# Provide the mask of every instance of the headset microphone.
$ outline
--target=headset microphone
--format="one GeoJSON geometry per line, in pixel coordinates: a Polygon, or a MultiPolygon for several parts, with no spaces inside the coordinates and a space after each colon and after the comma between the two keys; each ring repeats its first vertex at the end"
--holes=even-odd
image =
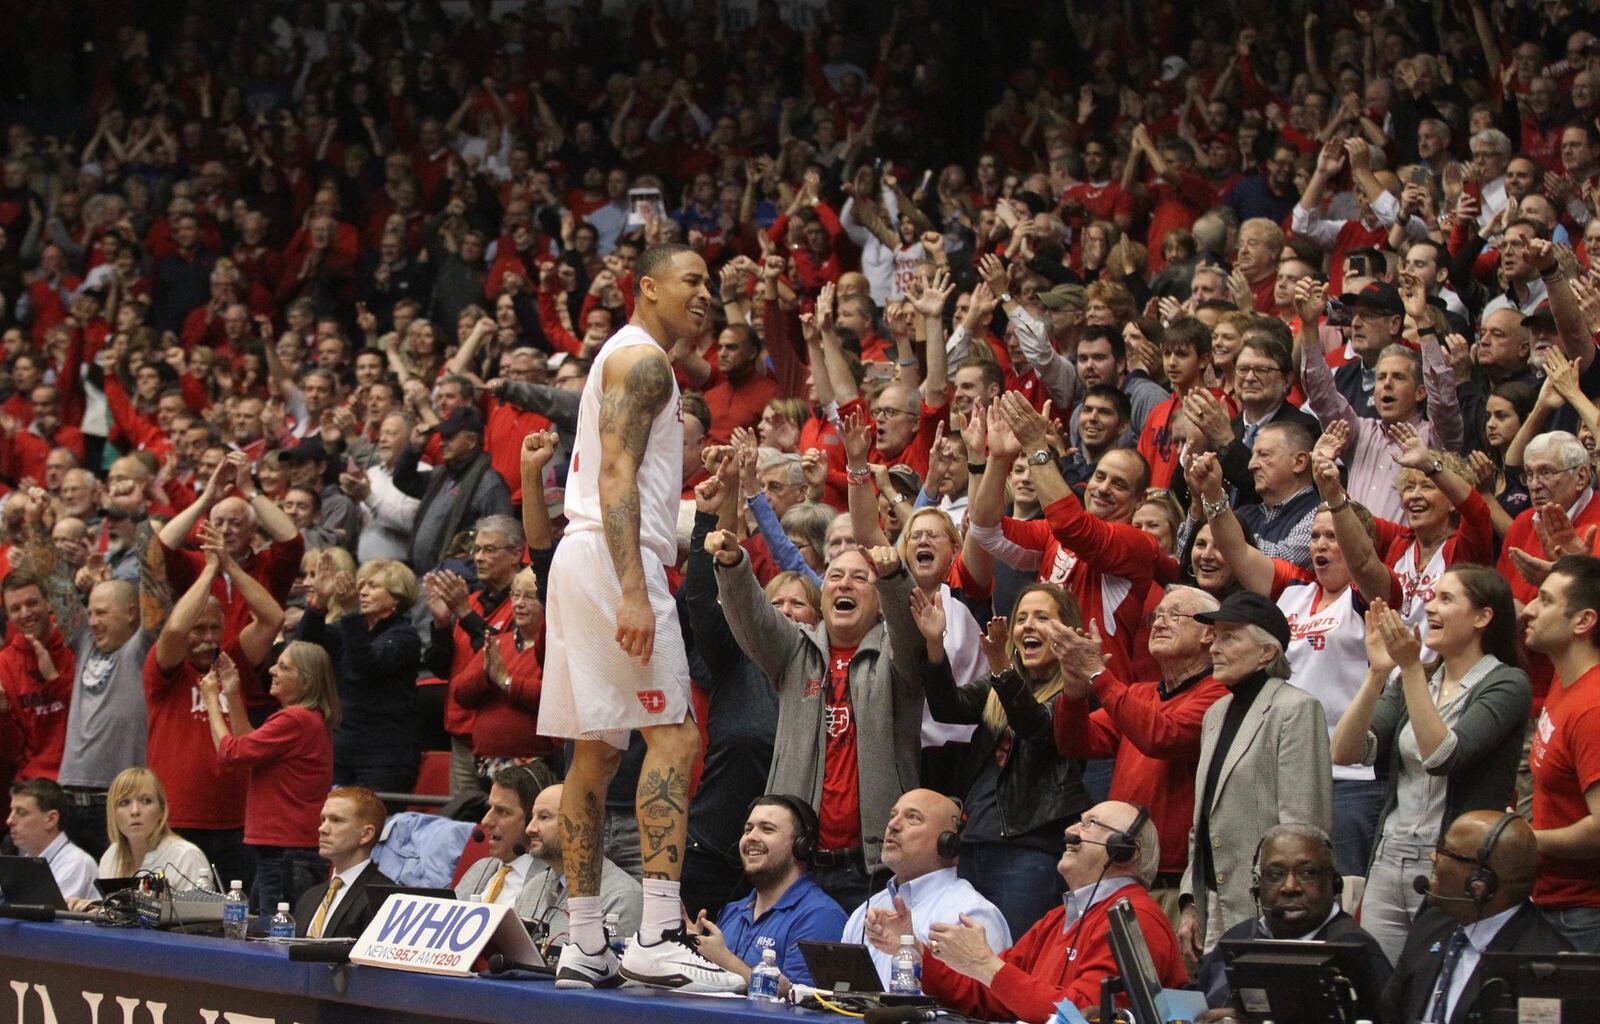
{"type": "Polygon", "coordinates": [[[486,834],[481,828],[472,830],[470,837],[473,842],[483,842],[486,838],[486,834]]]}
{"type": "Polygon", "coordinates": [[[1429,877],[1424,875],[1419,875],[1413,878],[1412,888],[1415,893],[1428,897],[1431,901],[1442,902],[1455,902],[1474,903],[1479,902],[1471,897],[1460,897],[1440,895],[1432,892],[1429,877]]]}

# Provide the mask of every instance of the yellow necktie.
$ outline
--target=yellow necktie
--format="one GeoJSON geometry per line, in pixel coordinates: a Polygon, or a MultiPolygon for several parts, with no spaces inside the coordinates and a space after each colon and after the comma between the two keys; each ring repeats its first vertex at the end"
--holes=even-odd
{"type": "Polygon", "coordinates": [[[342,879],[335,875],[330,881],[327,892],[314,918],[307,935],[313,938],[322,938],[327,918],[336,897],[343,884],[342,879]]]}
{"type": "Polygon", "coordinates": [[[484,904],[494,904],[502,889],[505,879],[512,869],[510,864],[505,864],[498,870],[487,890],[484,899],[484,904]]]}

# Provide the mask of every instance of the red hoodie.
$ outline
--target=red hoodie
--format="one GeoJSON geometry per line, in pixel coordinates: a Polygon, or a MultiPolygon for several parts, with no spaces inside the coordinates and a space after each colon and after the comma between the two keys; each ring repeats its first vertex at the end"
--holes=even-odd
{"type": "Polygon", "coordinates": [[[55,680],[47,681],[40,674],[36,655],[29,638],[13,627],[7,627],[7,643],[0,650],[0,685],[9,704],[9,711],[0,715],[0,751],[12,756],[17,762],[16,778],[57,778],[63,755],[69,708],[75,672],[75,655],[53,623],[44,642],[57,671],[55,680]]]}

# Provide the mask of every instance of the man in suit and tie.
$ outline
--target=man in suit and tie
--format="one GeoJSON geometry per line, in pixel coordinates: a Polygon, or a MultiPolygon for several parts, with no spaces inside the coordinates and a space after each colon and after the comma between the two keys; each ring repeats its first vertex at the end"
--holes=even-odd
{"type": "Polygon", "coordinates": [[[492,777],[487,810],[478,830],[487,841],[489,854],[468,868],[454,889],[458,900],[481,894],[483,903],[515,906],[526,881],[535,870],[535,863],[525,844],[525,832],[540,785],[536,772],[526,767],[516,766],[498,770],[492,777]]]}
{"type": "Polygon", "coordinates": [[[1382,1019],[1397,1022],[1426,1021],[1436,1024],[1463,1024],[1476,1001],[1481,983],[1479,968],[1483,952],[1559,953],[1573,949],[1568,940],[1552,927],[1529,900],[1535,881],[1538,850],[1533,829],[1518,815],[1483,810],[1464,813],[1453,822],[1435,852],[1427,887],[1431,905],[1417,917],[1393,974],[1382,995],[1382,1019]]]}
{"type": "Polygon", "coordinates": [[[386,813],[383,803],[372,790],[364,787],[341,787],[329,792],[321,812],[318,841],[318,854],[329,862],[333,871],[328,881],[305,892],[293,908],[299,937],[358,939],[379,908],[368,899],[368,885],[393,885],[370,858],[372,850],[382,834],[386,813]]]}
{"type": "Polygon", "coordinates": [[[1217,611],[1196,614],[1196,621],[1215,628],[1212,647],[1213,677],[1230,691],[1210,707],[1203,718],[1189,862],[1180,890],[1181,921],[1178,936],[1186,957],[1197,963],[1228,929],[1255,916],[1256,908],[1250,893],[1252,861],[1260,837],[1275,825],[1294,821],[1329,830],[1332,816],[1331,767],[1325,715],[1319,700],[1288,682],[1290,670],[1283,652],[1290,642],[1290,628],[1282,611],[1268,598],[1241,589],[1225,598],[1217,611]]]}

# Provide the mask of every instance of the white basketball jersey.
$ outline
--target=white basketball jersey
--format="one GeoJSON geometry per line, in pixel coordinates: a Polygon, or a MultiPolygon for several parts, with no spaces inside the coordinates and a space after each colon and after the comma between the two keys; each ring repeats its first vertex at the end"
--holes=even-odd
{"type": "MultiPolygon", "coordinates": [[[[1285,654],[1292,670],[1289,682],[1317,698],[1324,706],[1329,738],[1361,687],[1367,669],[1364,620],[1354,607],[1355,587],[1347,586],[1341,595],[1319,611],[1313,610],[1323,591],[1315,582],[1288,586],[1277,601],[1290,626],[1291,640],[1285,654]]],[[[1372,767],[1333,765],[1333,779],[1371,780],[1376,777],[1372,767]]]]}
{"type": "MultiPolygon", "coordinates": [[[[676,526],[682,489],[683,430],[681,396],[674,378],[669,399],[654,419],[636,478],[640,507],[640,547],[655,554],[664,567],[677,564],[676,526]]],[[[602,447],[599,425],[605,366],[612,354],[627,347],[647,346],[664,355],[663,349],[643,328],[628,324],[607,340],[594,361],[581,396],[574,450],[564,495],[567,532],[601,531],[603,517],[599,493],[602,447]]]]}

